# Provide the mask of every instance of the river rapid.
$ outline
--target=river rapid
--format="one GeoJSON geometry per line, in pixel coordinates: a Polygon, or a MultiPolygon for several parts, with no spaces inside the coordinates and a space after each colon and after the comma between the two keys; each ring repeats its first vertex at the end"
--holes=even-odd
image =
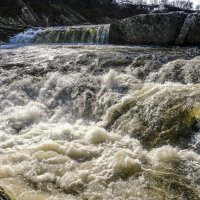
{"type": "Polygon", "coordinates": [[[2,46],[0,50],[0,184],[13,200],[112,200],[200,200],[200,135],[199,131],[200,111],[200,49],[195,47],[188,48],[168,47],[137,47],[102,45],[65,45],[61,44],[53,45],[38,44],[23,46],[2,46]]]}

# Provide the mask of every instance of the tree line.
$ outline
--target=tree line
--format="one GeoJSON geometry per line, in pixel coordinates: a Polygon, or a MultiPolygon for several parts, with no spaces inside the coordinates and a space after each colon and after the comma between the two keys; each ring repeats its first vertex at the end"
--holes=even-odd
{"type": "MultiPolygon", "coordinates": [[[[176,7],[187,10],[192,10],[193,8],[193,2],[190,0],[171,0],[173,1],[167,0],[150,0],[149,3],[149,4],[154,5],[168,5],[176,7]]],[[[115,1],[121,4],[129,4],[140,5],[144,5],[148,4],[147,0],[117,0],[115,1]]],[[[196,8],[196,10],[200,10],[200,5],[197,5],[196,8]]]]}

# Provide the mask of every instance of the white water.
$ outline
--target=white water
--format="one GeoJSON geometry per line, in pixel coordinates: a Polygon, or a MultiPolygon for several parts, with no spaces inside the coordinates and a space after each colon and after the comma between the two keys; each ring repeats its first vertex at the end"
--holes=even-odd
{"type": "Polygon", "coordinates": [[[17,44],[17,43],[21,44],[26,43],[24,44],[28,44],[32,43],[37,36],[39,34],[43,32],[44,30],[40,28],[32,28],[30,29],[29,29],[23,32],[18,34],[15,36],[11,38],[10,37],[9,43],[13,44],[17,44]]]}
{"type": "Polygon", "coordinates": [[[105,44],[109,42],[109,33],[110,25],[87,25],[83,26],[75,26],[61,27],[39,28],[32,28],[27,30],[22,33],[20,33],[15,36],[11,38],[9,42],[12,44],[23,44],[44,43],[84,43],[101,44],[105,44]]]}
{"type": "Polygon", "coordinates": [[[171,49],[134,47],[90,46],[40,46],[21,47],[14,49],[5,49],[0,51],[0,114],[0,184],[14,200],[42,200],[99,199],[108,200],[112,199],[161,200],[165,199],[190,200],[198,200],[200,196],[200,187],[199,183],[200,173],[200,157],[195,147],[199,140],[195,132],[193,141],[186,138],[187,147],[182,147],[185,138],[178,135],[177,143],[173,144],[173,137],[182,127],[184,131],[190,131],[194,119],[198,121],[200,117],[200,87],[197,75],[200,71],[200,57],[190,58],[199,53],[197,49],[171,49]],[[184,127],[187,122],[188,127],[184,127]],[[167,129],[172,127],[172,131],[167,129]]]}

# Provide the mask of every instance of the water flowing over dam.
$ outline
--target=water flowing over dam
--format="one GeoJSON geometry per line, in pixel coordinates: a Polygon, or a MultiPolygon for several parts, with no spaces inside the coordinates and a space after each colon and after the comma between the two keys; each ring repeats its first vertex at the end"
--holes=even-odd
{"type": "Polygon", "coordinates": [[[107,25],[96,25],[74,26],[62,27],[40,28],[33,28],[29,29],[22,33],[20,33],[10,39],[10,43],[15,44],[24,44],[45,43],[80,43],[101,44],[107,44],[109,41],[109,33],[110,25],[105,24],[107,25]]]}
{"type": "MultiPolygon", "coordinates": [[[[200,49],[195,47],[185,48],[172,47],[168,48],[114,46],[104,45],[25,45],[13,47],[8,49],[1,47],[0,53],[0,185],[13,200],[125,200],[200,200],[200,73],[200,49]]],[[[13,42],[48,41],[64,41],[60,30],[56,33],[46,29],[29,32],[26,41],[18,36],[13,38],[13,42]]],[[[101,36],[98,40],[97,34],[94,41],[103,41],[101,36]]]]}

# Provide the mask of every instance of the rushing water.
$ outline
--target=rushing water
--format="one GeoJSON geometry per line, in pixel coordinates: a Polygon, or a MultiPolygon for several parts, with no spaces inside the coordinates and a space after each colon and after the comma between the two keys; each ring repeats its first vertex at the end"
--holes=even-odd
{"type": "Polygon", "coordinates": [[[29,29],[22,33],[20,33],[10,39],[10,43],[14,44],[41,43],[85,43],[100,44],[104,44],[108,43],[109,37],[109,33],[110,25],[105,24],[107,25],[96,25],[74,26],[62,27],[40,28],[33,28],[29,29]]]}
{"type": "Polygon", "coordinates": [[[198,48],[160,48],[138,47],[97,46],[37,45],[0,50],[0,184],[14,200],[55,200],[86,199],[95,200],[99,199],[108,200],[198,200],[200,196],[200,157],[199,152],[200,86],[200,52],[198,48]]]}

